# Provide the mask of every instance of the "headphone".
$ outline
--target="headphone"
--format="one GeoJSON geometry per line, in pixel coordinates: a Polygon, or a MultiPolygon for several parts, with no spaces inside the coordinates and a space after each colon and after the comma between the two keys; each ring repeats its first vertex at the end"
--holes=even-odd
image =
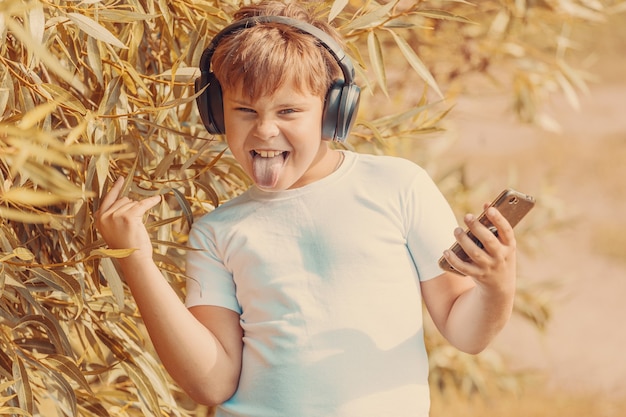
{"type": "Polygon", "coordinates": [[[218,44],[225,36],[241,29],[249,28],[262,23],[278,23],[293,27],[300,31],[316,38],[324,48],[328,50],[335,59],[343,74],[344,80],[335,80],[326,94],[322,123],[322,138],[343,143],[347,138],[357,113],[360,100],[360,89],[354,82],[355,72],[351,60],[332,37],[320,29],[302,21],[281,16],[257,16],[236,21],[219,32],[212,40],[201,56],[200,65],[201,75],[195,81],[195,91],[199,94],[196,99],[197,106],[203,123],[210,134],[225,134],[222,90],[220,84],[210,69],[211,59],[218,44]]]}

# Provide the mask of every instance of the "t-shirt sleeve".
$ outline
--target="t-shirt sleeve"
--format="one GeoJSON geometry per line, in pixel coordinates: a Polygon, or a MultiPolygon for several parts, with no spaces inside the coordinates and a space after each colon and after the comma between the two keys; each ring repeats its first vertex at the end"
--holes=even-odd
{"type": "Polygon", "coordinates": [[[419,275],[420,282],[434,278],[444,272],[437,264],[445,249],[449,248],[454,241],[453,231],[459,225],[449,204],[433,180],[422,168],[416,176],[408,193],[408,199],[405,204],[407,224],[407,245],[412,256],[419,275]]]}
{"type": "Polygon", "coordinates": [[[187,276],[186,285],[187,292],[185,304],[189,307],[200,305],[207,305],[223,307],[241,313],[241,308],[236,297],[236,288],[232,274],[225,266],[220,256],[212,234],[203,229],[206,224],[200,224],[200,226],[196,223],[189,233],[188,248],[186,259],[186,272],[187,276]]]}

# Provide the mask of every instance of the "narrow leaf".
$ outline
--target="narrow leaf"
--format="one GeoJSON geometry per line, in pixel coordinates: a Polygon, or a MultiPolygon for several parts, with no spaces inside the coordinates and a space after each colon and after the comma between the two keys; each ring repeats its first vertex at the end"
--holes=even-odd
{"type": "Polygon", "coordinates": [[[75,76],[62,65],[58,59],[50,52],[44,44],[36,42],[31,36],[15,19],[10,18],[5,20],[4,22],[6,26],[16,38],[24,44],[26,48],[52,72],[58,75],[59,77],[82,93],[88,90],[86,86],[79,81],[75,76]]]}
{"type": "Polygon", "coordinates": [[[129,23],[141,21],[148,21],[156,18],[160,15],[156,14],[151,14],[135,12],[129,10],[123,9],[125,10],[120,9],[118,10],[110,8],[103,8],[98,11],[99,16],[101,20],[105,20],[117,23],[129,23]]]}
{"type": "Polygon", "coordinates": [[[121,278],[118,273],[111,259],[112,258],[102,258],[101,262],[101,266],[103,274],[106,280],[115,300],[117,305],[120,310],[124,308],[125,302],[125,298],[124,287],[121,278]]]}
{"type": "Polygon", "coordinates": [[[31,417],[31,413],[23,409],[14,407],[0,407],[0,415],[7,416],[19,415],[31,417]]]}
{"type": "Polygon", "coordinates": [[[449,12],[442,10],[419,10],[417,14],[433,19],[453,21],[456,21],[464,23],[474,23],[469,19],[463,16],[453,14],[449,12]]]}
{"type": "Polygon", "coordinates": [[[372,12],[359,17],[349,23],[346,27],[346,31],[368,28],[376,26],[380,24],[384,19],[392,8],[397,4],[397,0],[395,1],[391,1],[383,6],[375,8],[372,12]]]}
{"type": "Polygon", "coordinates": [[[58,289],[66,294],[74,301],[76,308],[75,318],[80,315],[84,307],[84,297],[83,290],[79,282],[71,275],[59,270],[58,271],[45,269],[38,269],[33,272],[39,273],[38,278],[44,281],[48,285],[53,288],[57,287],[58,289]]]}
{"type": "Polygon", "coordinates": [[[335,0],[332,5],[330,11],[328,18],[329,23],[330,22],[336,18],[339,14],[346,6],[349,2],[349,0],[335,0]]]}
{"type": "Polygon", "coordinates": [[[124,258],[128,256],[138,249],[133,248],[129,249],[108,249],[100,248],[92,251],[91,252],[88,259],[98,257],[109,258],[124,258]]]}
{"type": "Polygon", "coordinates": [[[18,355],[13,362],[13,379],[16,381],[14,386],[17,393],[20,407],[32,414],[33,410],[33,395],[27,371],[21,358],[18,355]]]}
{"type": "Polygon", "coordinates": [[[61,355],[50,355],[40,360],[50,369],[58,371],[67,376],[77,383],[78,383],[81,388],[88,392],[91,392],[91,388],[84,376],[82,372],[73,361],[66,357],[61,355]]]}
{"type": "Polygon", "coordinates": [[[388,97],[387,82],[384,64],[384,59],[382,53],[382,49],[378,37],[374,31],[370,31],[367,40],[370,62],[374,71],[378,84],[385,95],[388,97]]]}
{"type": "Polygon", "coordinates": [[[68,16],[75,25],[90,36],[96,39],[117,47],[123,49],[128,49],[128,47],[118,39],[109,31],[94,20],[82,14],[70,12],[68,16]]]}
{"type": "Polygon", "coordinates": [[[31,35],[36,42],[43,43],[45,24],[45,18],[44,9],[42,3],[30,3],[29,17],[28,22],[29,22],[30,30],[31,35]]]}
{"type": "Polygon", "coordinates": [[[34,126],[52,113],[56,109],[57,105],[55,102],[49,102],[40,105],[34,108],[27,113],[23,116],[18,124],[18,128],[26,130],[34,126]]]}
{"type": "Polygon", "coordinates": [[[193,216],[193,212],[190,204],[185,197],[183,193],[178,190],[174,188],[171,190],[179,204],[189,227],[193,226],[192,225],[194,220],[193,216]]]}
{"type": "Polygon", "coordinates": [[[204,184],[200,182],[196,182],[195,184],[196,186],[204,191],[208,199],[210,200],[213,207],[217,207],[219,204],[219,197],[217,193],[214,189],[214,188],[209,185],[204,184]]]}
{"type": "Polygon", "coordinates": [[[87,112],[87,110],[84,106],[79,100],[66,90],[60,86],[54,84],[48,83],[42,83],[41,87],[49,93],[51,94],[52,98],[57,104],[67,108],[79,114],[84,116],[87,112]]]}
{"type": "Polygon", "coordinates": [[[142,371],[133,364],[122,362],[121,364],[134,384],[137,388],[137,392],[143,402],[150,411],[153,416],[160,415],[160,409],[157,395],[152,386],[149,380],[142,371]]]}
{"type": "Polygon", "coordinates": [[[66,201],[74,201],[74,198],[67,198],[58,194],[54,194],[44,191],[38,191],[31,189],[23,188],[13,188],[8,190],[0,195],[0,199],[7,202],[10,202],[17,205],[27,205],[41,207],[59,203],[66,201]]]}
{"type": "Polygon", "coordinates": [[[13,252],[18,259],[25,261],[31,261],[35,258],[32,252],[26,248],[22,247],[18,247],[13,250],[13,252]]]}
{"type": "Polygon", "coordinates": [[[424,81],[443,99],[444,97],[437,84],[434,78],[421,60],[406,41],[394,32],[390,31],[394,39],[400,50],[411,66],[424,81]]]}
{"type": "Polygon", "coordinates": [[[49,223],[53,220],[53,216],[48,213],[41,213],[25,212],[21,210],[11,209],[13,208],[0,207],[0,218],[19,222],[29,224],[44,224],[49,223]]]}

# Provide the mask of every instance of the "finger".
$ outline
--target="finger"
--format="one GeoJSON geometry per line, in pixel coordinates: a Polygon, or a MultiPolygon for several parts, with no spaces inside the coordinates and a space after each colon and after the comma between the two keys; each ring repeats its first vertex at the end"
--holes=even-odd
{"type": "Polygon", "coordinates": [[[510,224],[508,220],[500,213],[498,209],[492,207],[487,210],[487,217],[491,222],[498,230],[498,238],[503,244],[508,245],[515,242],[515,238],[513,229],[510,224]]]}
{"type": "Polygon", "coordinates": [[[487,225],[484,224],[484,220],[479,221],[473,214],[467,214],[464,219],[465,222],[472,234],[478,241],[476,245],[485,250],[492,255],[494,249],[495,251],[500,243],[498,239],[499,231],[495,225],[487,223],[487,225]]]}
{"type": "Polygon", "coordinates": [[[161,201],[161,195],[157,195],[141,200],[133,200],[127,197],[122,197],[117,200],[108,208],[108,212],[119,216],[128,214],[129,216],[141,217],[149,210],[161,201]]]}
{"type": "MultiPolygon", "coordinates": [[[[463,274],[471,277],[479,281],[483,280],[487,272],[492,269],[493,261],[491,255],[478,245],[460,228],[455,230],[455,235],[459,243],[467,256],[467,261],[455,253],[451,250],[444,251],[444,255],[452,267],[463,274]]],[[[491,234],[494,239],[496,238],[491,234]]]]}
{"type": "Polygon", "coordinates": [[[142,200],[141,200],[137,202],[137,208],[141,210],[143,215],[144,214],[152,208],[156,206],[161,200],[161,195],[155,195],[142,200]]]}
{"type": "Polygon", "coordinates": [[[480,263],[484,262],[487,255],[483,248],[483,246],[478,236],[475,235],[475,232],[470,229],[470,231],[473,236],[468,235],[463,229],[457,228],[455,231],[455,236],[457,241],[469,259],[469,263],[480,263]]]}
{"type": "Polygon", "coordinates": [[[124,181],[124,177],[120,176],[115,182],[111,188],[102,199],[100,203],[99,211],[102,212],[106,211],[112,206],[114,202],[118,200],[119,194],[123,185],[124,181]]]}
{"type": "Polygon", "coordinates": [[[443,251],[443,255],[446,259],[449,265],[455,270],[462,274],[467,275],[466,271],[465,271],[467,263],[458,256],[454,251],[447,249],[443,251]]]}
{"type": "MultiPolygon", "coordinates": [[[[466,251],[472,251],[469,249],[464,249],[465,254],[457,254],[455,251],[448,249],[443,252],[444,257],[445,257],[449,264],[451,266],[457,271],[465,275],[472,276],[476,275],[477,266],[473,260],[469,259],[466,251]]],[[[460,228],[455,231],[455,235],[460,232],[465,235],[464,231],[460,228]]],[[[457,241],[462,240],[461,236],[457,236],[457,241]]],[[[470,238],[469,242],[475,246],[470,238]]]]}

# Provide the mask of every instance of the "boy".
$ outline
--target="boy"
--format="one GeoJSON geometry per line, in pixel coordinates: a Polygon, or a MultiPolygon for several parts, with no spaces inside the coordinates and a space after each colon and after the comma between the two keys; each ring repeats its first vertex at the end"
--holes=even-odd
{"type": "Polygon", "coordinates": [[[231,152],[255,183],[251,189],[196,221],[189,236],[189,245],[200,250],[189,252],[187,260],[188,292],[185,307],[152,261],[152,246],[142,221],[143,214],[159,201],[158,196],[137,202],[118,196],[123,182],[120,178],[102,201],[97,217],[99,230],[110,248],[138,248],[119,262],[163,365],[186,392],[199,403],[218,405],[217,416],[394,416],[427,416],[429,407],[428,366],[422,331],[422,299],[439,331],[457,348],[474,354],[482,350],[505,324],[511,314],[515,284],[515,237],[509,224],[494,208],[487,214],[498,230],[498,238],[468,214],[463,220],[485,247],[481,249],[462,233],[442,195],[424,171],[412,163],[398,158],[364,155],[329,149],[327,139],[342,140],[347,134],[358,105],[358,90],[351,83],[350,64],[332,40],[337,34],[297,5],[266,2],[242,8],[235,16],[236,21],[253,16],[280,15],[296,20],[252,20],[218,35],[202,59],[199,84],[199,109],[209,132],[224,133],[231,152]],[[446,251],[453,233],[474,262],[466,263],[446,251]],[[464,276],[442,272],[436,263],[442,251],[454,268],[468,275],[464,276]],[[307,22],[326,33],[322,34],[298,21],[307,22]]]}

